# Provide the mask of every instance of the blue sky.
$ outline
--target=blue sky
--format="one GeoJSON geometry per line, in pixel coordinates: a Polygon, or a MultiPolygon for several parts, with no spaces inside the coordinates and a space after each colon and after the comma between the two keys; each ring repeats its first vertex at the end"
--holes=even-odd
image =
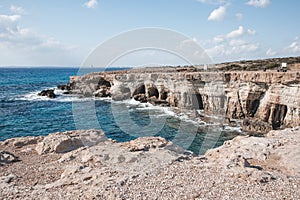
{"type": "Polygon", "coordinates": [[[300,17],[300,1],[296,0],[166,0],[57,0],[50,1],[45,0],[0,0],[0,66],[79,66],[95,47],[113,36],[133,29],[147,27],[156,27],[169,29],[180,32],[199,44],[215,62],[275,57],[300,56],[300,27],[297,21],[300,17]]]}

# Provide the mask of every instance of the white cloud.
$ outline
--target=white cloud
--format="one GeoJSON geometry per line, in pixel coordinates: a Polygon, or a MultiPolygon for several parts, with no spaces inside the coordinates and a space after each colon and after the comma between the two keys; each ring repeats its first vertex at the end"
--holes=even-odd
{"type": "Polygon", "coordinates": [[[230,46],[240,46],[245,44],[245,41],[244,40],[236,39],[232,39],[234,40],[230,40],[229,43],[230,46]]]}
{"type": "Polygon", "coordinates": [[[234,38],[242,36],[245,32],[244,27],[242,26],[238,26],[240,27],[236,30],[231,31],[233,32],[228,33],[226,37],[229,38],[234,38]]]}
{"type": "Polygon", "coordinates": [[[249,35],[255,35],[256,33],[256,31],[251,29],[248,29],[247,32],[249,35]]]}
{"type": "Polygon", "coordinates": [[[278,53],[277,52],[270,48],[266,51],[266,55],[269,56],[274,56],[278,53]]]}
{"type": "Polygon", "coordinates": [[[224,36],[220,35],[213,38],[214,43],[218,43],[216,44],[223,42],[225,40],[224,36]]]}
{"type": "Polygon", "coordinates": [[[269,1],[271,0],[249,0],[246,4],[251,6],[258,7],[263,7],[261,8],[269,6],[271,2],[269,1]]]}
{"type": "Polygon", "coordinates": [[[235,46],[234,45],[230,51],[229,49],[230,54],[236,54],[236,55],[252,52],[256,51],[258,49],[260,45],[259,43],[244,43],[246,42],[239,44],[235,46]]]}
{"type": "Polygon", "coordinates": [[[220,7],[212,11],[208,18],[209,21],[223,21],[226,15],[226,7],[224,6],[220,6],[220,7]]]}
{"type": "Polygon", "coordinates": [[[237,13],[236,16],[237,20],[241,21],[243,18],[243,14],[241,13],[237,13]]]}
{"type": "Polygon", "coordinates": [[[225,36],[230,39],[240,37],[247,34],[250,35],[255,35],[256,33],[256,31],[251,29],[244,30],[246,29],[242,26],[238,26],[240,27],[237,29],[232,31],[225,36]]]}
{"type": "Polygon", "coordinates": [[[249,35],[250,36],[254,35],[256,32],[255,30],[247,29],[246,29],[242,26],[239,27],[239,28],[228,33],[229,34],[215,36],[211,41],[210,39],[210,44],[208,43],[204,44],[207,50],[206,51],[215,61],[219,61],[223,62],[225,60],[237,60],[256,57],[255,56],[260,48],[260,43],[247,41],[245,39],[243,36],[249,35]]]}
{"type": "Polygon", "coordinates": [[[78,62],[73,54],[75,53],[76,47],[70,45],[66,45],[55,39],[50,37],[32,32],[29,28],[24,28],[19,26],[20,19],[22,19],[22,15],[0,15],[0,57],[1,65],[57,65],[64,65],[70,63],[78,62]]]}
{"type": "Polygon", "coordinates": [[[88,1],[84,4],[87,8],[96,8],[98,4],[98,0],[90,0],[88,1]]]}
{"type": "Polygon", "coordinates": [[[286,52],[289,53],[300,53],[300,44],[299,39],[297,36],[292,43],[287,47],[285,49],[286,52]]]}
{"type": "Polygon", "coordinates": [[[202,3],[216,5],[220,5],[226,2],[226,0],[196,0],[202,3]]]}
{"type": "Polygon", "coordinates": [[[259,43],[248,43],[242,40],[230,40],[232,41],[227,41],[221,44],[216,45],[206,50],[207,54],[217,61],[224,61],[224,59],[235,60],[243,59],[247,57],[249,57],[259,49],[260,45],[259,43]]]}
{"type": "Polygon", "coordinates": [[[25,14],[25,10],[21,7],[16,7],[18,6],[11,5],[10,10],[11,12],[17,14],[22,14],[20,15],[25,14]]]}
{"type": "Polygon", "coordinates": [[[224,44],[220,44],[222,45],[217,45],[211,48],[206,50],[207,54],[211,57],[215,59],[219,57],[223,57],[226,53],[226,48],[224,44]]]}
{"type": "Polygon", "coordinates": [[[0,15],[0,34],[3,35],[7,33],[15,31],[17,27],[17,25],[16,25],[18,20],[22,18],[21,17],[20,15],[0,15]]]}
{"type": "Polygon", "coordinates": [[[14,22],[20,19],[22,17],[19,15],[0,15],[0,24],[8,23],[13,22],[14,22]]]}

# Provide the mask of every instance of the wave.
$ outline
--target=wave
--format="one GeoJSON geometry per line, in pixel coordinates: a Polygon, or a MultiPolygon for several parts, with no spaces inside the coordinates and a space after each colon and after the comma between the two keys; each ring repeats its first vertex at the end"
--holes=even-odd
{"type": "Polygon", "coordinates": [[[170,107],[166,107],[156,106],[149,103],[142,103],[133,99],[129,99],[131,100],[116,101],[112,101],[113,103],[120,104],[125,104],[129,110],[139,110],[144,111],[142,110],[155,111],[159,111],[154,114],[153,113],[152,117],[162,118],[167,117],[173,117],[181,121],[186,121],[184,122],[190,123],[197,126],[205,126],[208,124],[204,121],[203,121],[199,118],[195,119],[191,119],[188,115],[181,112],[176,113],[170,107]]]}
{"type": "Polygon", "coordinates": [[[238,126],[237,127],[233,127],[228,125],[224,125],[224,126],[223,130],[227,132],[234,132],[243,133],[242,128],[238,126]]]}
{"type": "MultiPolygon", "coordinates": [[[[54,92],[57,96],[53,100],[45,96],[39,96],[38,93],[42,90],[32,92],[22,95],[18,96],[15,100],[30,101],[45,101],[68,102],[81,102],[94,100],[95,101],[101,101],[110,102],[116,104],[123,104],[130,110],[149,110],[158,111],[152,116],[159,118],[169,117],[173,117],[179,120],[187,122],[197,126],[220,126],[221,124],[217,123],[203,121],[201,118],[190,118],[187,113],[179,112],[175,112],[173,108],[167,107],[156,106],[149,103],[142,103],[133,99],[126,100],[120,101],[114,101],[110,98],[81,97],[77,96],[78,95],[62,94],[66,91],[55,89],[54,92]]],[[[222,130],[228,132],[238,132],[242,133],[241,128],[239,127],[232,127],[226,124],[221,125],[223,126],[222,130]]],[[[204,114],[202,110],[197,110],[198,113],[205,117],[213,118],[218,119],[219,117],[207,115],[204,114]]],[[[47,89],[52,89],[50,88],[44,88],[47,89]]]]}
{"type": "MultiPolygon", "coordinates": [[[[39,96],[38,93],[42,90],[27,93],[27,94],[20,95],[15,98],[15,100],[28,101],[46,101],[65,102],[77,102],[95,100],[99,100],[111,102],[111,98],[99,98],[81,97],[77,96],[79,95],[63,94],[65,91],[57,89],[54,89],[54,92],[56,94],[56,98],[54,98],[52,99],[45,96],[39,96]]],[[[54,88],[45,88],[48,89],[52,89],[54,88]]]]}

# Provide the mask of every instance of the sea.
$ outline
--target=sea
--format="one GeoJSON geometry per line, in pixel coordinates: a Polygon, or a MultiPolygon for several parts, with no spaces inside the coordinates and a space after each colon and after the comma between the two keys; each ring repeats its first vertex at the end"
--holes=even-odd
{"type": "MultiPolygon", "coordinates": [[[[243,134],[239,127],[230,127],[225,124],[221,126],[216,126],[202,122],[192,120],[183,114],[174,112],[169,108],[153,106],[149,104],[142,104],[133,100],[129,100],[120,102],[115,102],[108,98],[83,98],[76,96],[63,94],[63,91],[57,89],[57,85],[67,84],[70,76],[78,75],[79,68],[52,68],[48,67],[6,68],[1,67],[0,70],[0,141],[15,137],[30,136],[44,136],[51,133],[67,131],[79,129],[102,129],[105,133],[107,137],[120,142],[130,141],[139,137],[150,136],[160,136],[169,140],[186,150],[192,151],[196,154],[202,154],[209,149],[217,147],[221,145],[226,141],[238,135],[243,134]],[[41,90],[54,88],[57,96],[54,100],[37,95],[41,90]],[[88,105],[92,105],[93,110],[89,113],[89,109],[84,108],[88,105]],[[97,123],[90,123],[90,115],[97,123]],[[75,108],[80,107],[84,112],[79,112],[75,108]],[[84,123],[83,127],[77,119],[84,119],[80,121],[84,123]]],[[[116,70],[115,68],[105,70],[116,70]]],[[[116,68],[119,70],[123,68],[116,68]]]]}

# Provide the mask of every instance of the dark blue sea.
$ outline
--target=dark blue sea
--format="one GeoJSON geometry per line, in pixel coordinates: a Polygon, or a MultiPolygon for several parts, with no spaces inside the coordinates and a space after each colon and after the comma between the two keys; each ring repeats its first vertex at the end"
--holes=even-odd
{"type": "Polygon", "coordinates": [[[70,76],[77,75],[79,69],[71,68],[0,68],[0,141],[14,137],[25,136],[33,136],[46,135],[51,133],[79,129],[101,128],[106,134],[108,138],[111,138],[120,142],[127,141],[143,136],[161,136],[172,141],[186,149],[194,151],[196,154],[205,152],[207,149],[221,145],[225,140],[232,139],[235,135],[239,134],[239,130],[231,129],[222,130],[218,127],[211,130],[205,126],[197,124],[189,120],[184,116],[177,115],[166,108],[160,108],[145,104],[138,103],[133,100],[122,102],[113,102],[109,99],[84,99],[74,96],[65,95],[57,89],[55,91],[57,98],[53,99],[38,96],[37,93],[44,89],[54,88],[58,85],[68,83],[70,76]],[[97,124],[91,122],[89,115],[93,116],[97,120],[97,124]],[[84,107],[88,105],[93,107],[93,112],[89,112],[89,110],[84,107]],[[78,122],[78,117],[85,120],[78,122]],[[81,112],[76,107],[82,108],[81,112]]]}

